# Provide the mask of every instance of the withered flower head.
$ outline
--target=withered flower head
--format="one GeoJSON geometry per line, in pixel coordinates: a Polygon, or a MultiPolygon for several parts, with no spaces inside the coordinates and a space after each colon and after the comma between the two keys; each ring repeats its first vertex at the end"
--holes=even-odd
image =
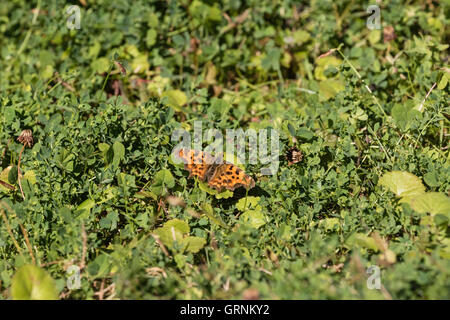
{"type": "Polygon", "coordinates": [[[22,131],[17,140],[21,143],[28,146],[29,147],[31,147],[33,143],[33,140],[32,131],[28,129],[22,131]]]}
{"type": "Polygon", "coordinates": [[[289,149],[286,155],[287,161],[288,159],[288,164],[291,165],[299,162],[302,160],[303,156],[302,152],[296,147],[294,146],[289,149]]]}
{"type": "Polygon", "coordinates": [[[396,37],[397,37],[395,33],[394,28],[393,26],[387,26],[383,28],[383,33],[384,43],[389,42],[396,39],[396,37]]]}

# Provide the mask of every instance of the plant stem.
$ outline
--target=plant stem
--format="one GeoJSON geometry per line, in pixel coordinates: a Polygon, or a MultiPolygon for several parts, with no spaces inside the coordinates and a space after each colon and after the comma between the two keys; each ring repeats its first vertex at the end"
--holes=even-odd
{"type": "Polygon", "coordinates": [[[102,92],[103,93],[110,75],[113,67],[113,64],[111,63],[106,77],[103,84],[102,88],[100,92],[100,94],[99,101],[101,97],[102,92]]]}
{"type": "Polygon", "coordinates": [[[245,212],[246,208],[247,200],[248,193],[248,189],[246,189],[246,195],[244,203],[244,208],[243,212],[245,212]]]}
{"type": "Polygon", "coordinates": [[[21,194],[24,200],[25,200],[25,198],[21,184],[21,182],[20,175],[21,177],[20,167],[21,157],[23,152],[25,148],[25,144],[24,144],[21,150],[19,155],[18,166],[18,183],[20,188],[21,194]]]}
{"type": "Polygon", "coordinates": [[[20,247],[13,234],[7,218],[5,212],[3,208],[0,210],[3,220],[4,220],[7,231],[10,236],[11,237],[14,244],[20,255],[21,253],[22,255],[22,251],[20,247]]]}
{"type": "Polygon", "coordinates": [[[36,265],[36,262],[32,249],[28,236],[28,234],[26,230],[22,224],[23,223],[19,222],[19,225],[24,236],[28,251],[34,264],[36,265]]]}

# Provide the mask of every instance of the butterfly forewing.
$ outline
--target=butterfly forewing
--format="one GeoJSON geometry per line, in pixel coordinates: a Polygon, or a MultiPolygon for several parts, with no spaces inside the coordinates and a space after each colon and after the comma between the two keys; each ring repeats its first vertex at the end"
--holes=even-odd
{"type": "Polygon", "coordinates": [[[200,180],[205,181],[207,171],[214,159],[212,156],[201,151],[181,149],[179,153],[179,157],[183,160],[185,169],[190,172],[190,177],[195,176],[199,178],[200,180]]]}

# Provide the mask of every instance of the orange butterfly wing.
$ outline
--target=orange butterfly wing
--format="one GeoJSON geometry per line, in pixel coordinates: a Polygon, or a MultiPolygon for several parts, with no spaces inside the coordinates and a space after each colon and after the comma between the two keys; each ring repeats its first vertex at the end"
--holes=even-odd
{"type": "Polygon", "coordinates": [[[201,151],[188,150],[184,149],[180,149],[178,156],[183,160],[184,164],[184,168],[190,172],[189,177],[196,176],[202,181],[205,181],[207,172],[211,165],[213,158],[209,155],[201,151]]]}
{"type": "Polygon", "coordinates": [[[235,165],[230,163],[225,162],[224,164],[217,165],[212,175],[208,180],[209,187],[216,189],[220,192],[224,189],[232,190],[233,191],[237,188],[242,186],[248,190],[255,186],[254,180],[241,169],[235,165]]]}

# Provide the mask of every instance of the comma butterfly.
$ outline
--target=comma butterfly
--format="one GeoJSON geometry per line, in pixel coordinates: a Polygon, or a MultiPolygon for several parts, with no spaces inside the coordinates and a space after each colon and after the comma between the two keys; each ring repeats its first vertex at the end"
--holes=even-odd
{"type": "Polygon", "coordinates": [[[190,172],[189,177],[196,176],[202,181],[207,181],[210,187],[220,192],[224,189],[232,190],[233,191],[239,187],[243,187],[249,190],[255,186],[255,181],[241,169],[235,165],[228,162],[216,163],[215,158],[210,154],[200,151],[181,149],[179,150],[178,155],[184,162],[184,168],[190,172]]]}

